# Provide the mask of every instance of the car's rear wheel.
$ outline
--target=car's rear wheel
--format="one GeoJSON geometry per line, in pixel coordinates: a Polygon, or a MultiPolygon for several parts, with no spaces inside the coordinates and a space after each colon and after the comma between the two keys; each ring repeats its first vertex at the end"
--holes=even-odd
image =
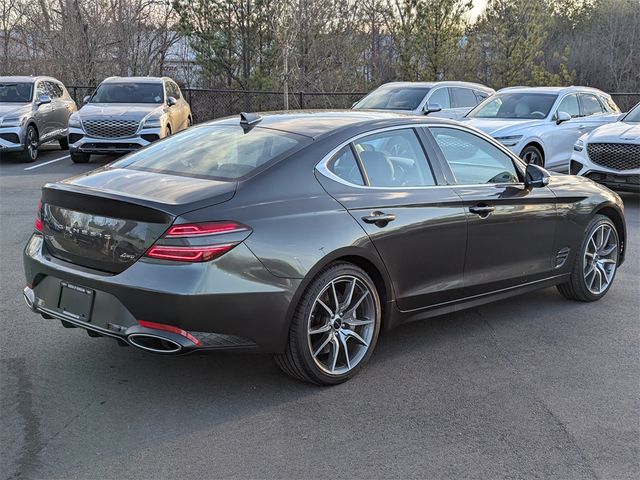
{"type": "Polygon", "coordinates": [[[78,152],[77,152],[69,154],[73,163],[88,163],[90,160],[90,154],[86,153],[78,152]]]}
{"type": "Polygon", "coordinates": [[[380,330],[381,320],[381,308],[379,296],[374,283],[367,273],[355,265],[344,262],[331,264],[318,274],[307,288],[298,305],[293,318],[285,352],[276,356],[276,362],[283,371],[298,379],[318,384],[329,385],[341,383],[354,376],[366,363],[374,350],[380,330]]]}
{"type": "Polygon", "coordinates": [[[569,281],[565,283],[558,285],[558,289],[562,295],[569,299],[588,302],[597,300],[603,297],[611,287],[616,273],[619,255],[619,236],[614,223],[607,217],[603,215],[596,215],[587,226],[583,241],[574,263],[569,281]]]}
{"type": "Polygon", "coordinates": [[[521,151],[520,158],[528,164],[530,163],[543,167],[545,163],[543,155],[539,148],[534,145],[528,145],[521,151]]]}
{"type": "Polygon", "coordinates": [[[59,144],[61,149],[64,150],[68,150],[69,148],[69,144],[68,137],[65,136],[65,137],[59,139],[59,144]]]}
{"type": "Polygon", "coordinates": [[[28,125],[27,130],[25,136],[25,146],[24,150],[19,153],[19,158],[22,162],[29,163],[35,162],[38,156],[39,138],[38,133],[34,125],[28,125]]]}

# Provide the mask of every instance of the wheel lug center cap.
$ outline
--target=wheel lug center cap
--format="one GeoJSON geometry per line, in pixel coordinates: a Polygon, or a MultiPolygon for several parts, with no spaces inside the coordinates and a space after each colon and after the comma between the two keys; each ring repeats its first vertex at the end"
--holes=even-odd
{"type": "Polygon", "coordinates": [[[333,323],[333,327],[335,330],[339,330],[340,329],[342,325],[342,321],[338,318],[336,319],[335,319],[333,323]]]}

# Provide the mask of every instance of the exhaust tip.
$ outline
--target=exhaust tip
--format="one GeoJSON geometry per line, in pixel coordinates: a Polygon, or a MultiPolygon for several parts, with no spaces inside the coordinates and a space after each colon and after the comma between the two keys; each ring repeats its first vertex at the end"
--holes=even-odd
{"type": "Polygon", "coordinates": [[[29,287],[28,286],[24,288],[23,293],[23,297],[27,305],[31,310],[35,311],[35,294],[33,290],[29,287]]]}
{"type": "Polygon", "coordinates": [[[164,354],[174,354],[179,352],[182,350],[182,346],[178,343],[170,339],[155,335],[143,333],[135,333],[129,335],[127,338],[128,342],[135,347],[150,352],[164,354]]]}

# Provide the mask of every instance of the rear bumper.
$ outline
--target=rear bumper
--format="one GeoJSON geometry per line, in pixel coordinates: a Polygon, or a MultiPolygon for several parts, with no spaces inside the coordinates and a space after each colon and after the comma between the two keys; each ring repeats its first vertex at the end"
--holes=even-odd
{"type": "Polygon", "coordinates": [[[162,261],[140,260],[121,273],[114,275],[88,269],[56,259],[47,253],[41,235],[32,236],[24,251],[24,263],[27,285],[25,299],[32,310],[48,318],[55,318],[78,327],[132,344],[132,335],[158,335],[182,346],[178,353],[206,350],[254,348],[264,352],[276,353],[283,351],[289,326],[287,315],[289,303],[301,281],[277,278],[269,273],[245,245],[241,244],[219,259],[206,263],[170,264],[162,261]],[[90,318],[86,320],[59,308],[62,280],[94,291],[93,306],[90,318]],[[142,326],[139,320],[177,327],[198,340],[198,345],[184,335],[142,326]]]}

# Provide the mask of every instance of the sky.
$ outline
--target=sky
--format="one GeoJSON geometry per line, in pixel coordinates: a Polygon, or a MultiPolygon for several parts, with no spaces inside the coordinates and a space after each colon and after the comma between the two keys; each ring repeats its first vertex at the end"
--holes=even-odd
{"type": "Polygon", "coordinates": [[[473,0],[473,8],[471,12],[471,16],[475,19],[484,9],[486,5],[486,0],[473,0]]]}

